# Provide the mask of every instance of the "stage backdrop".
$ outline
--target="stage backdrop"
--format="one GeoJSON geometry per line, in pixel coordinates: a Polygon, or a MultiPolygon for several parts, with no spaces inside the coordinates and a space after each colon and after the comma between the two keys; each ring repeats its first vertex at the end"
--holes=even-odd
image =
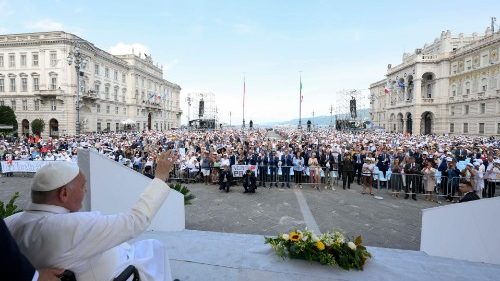
{"type": "Polygon", "coordinates": [[[500,197],[477,200],[469,202],[437,207],[423,210],[422,222],[421,243],[420,250],[425,252],[430,255],[453,258],[457,259],[495,264],[500,264],[500,239],[497,237],[500,232],[500,225],[498,217],[500,213],[500,197]]]}
{"type": "MultiPolygon", "coordinates": [[[[87,150],[78,150],[78,163],[80,167],[84,172],[87,178],[88,190],[82,209],[86,211],[99,211],[105,214],[112,214],[127,211],[134,205],[143,191],[151,180],[143,175],[98,154],[87,150]]],[[[171,192],[151,223],[149,230],[162,231],[179,231],[185,229],[185,219],[184,198],[182,194],[172,189],[171,192]]]]}

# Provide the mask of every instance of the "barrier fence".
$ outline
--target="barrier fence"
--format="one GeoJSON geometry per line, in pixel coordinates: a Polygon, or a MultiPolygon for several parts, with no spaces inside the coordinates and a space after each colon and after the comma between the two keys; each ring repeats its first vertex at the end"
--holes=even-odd
{"type": "MultiPolygon", "coordinates": [[[[456,200],[460,198],[459,191],[459,184],[463,177],[454,177],[450,178],[443,176],[438,172],[430,175],[416,174],[392,173],[391,171],[383,172],[375,169],[374,173],[366,174],[360,173],[340,171],[337,168],[331,169],[327,167],[303,167],[303,171],[298,171],[292,166],[279,166],[279,167],[251,165],[234,165],[230,168],[233,175],[233,181],[238,183],[242,181],[242,170],[238,169],[238,176],[234,171],[235,167],[250,167],[255,173],[257,186],[276,187],[301,185],[325,188],[332,187],[342,187],[344,177],[352,183],[358,180],[358,174],[361,174],[360,184],[367,187],[369,185],[378,192],[385,189],[391,194],[408,195],[426,194],[426,190],[431,191],[433,198],[437,200],[447,198],[456,200]],[[363,181],[363,176],[366,176],[363,181]]],[[[192,183],[194,182],[203,181],[201,169],[182,169],[177,164],[172,174],[171,179],[192,183]]],[[[210,167],[210,183],[215,184],[219,184],[219,180],[218,176],[222,168],[220,167],[210,167]]],[[[491,186],[491,181],[481,179],[484,183],[484,190],[487,190],[489,185],[491,186]]],[[[495,181],[492,188],[497,188],[500,182],[495,181]]],[[[487,198],[492,196],[483,195],[487,198]]],[[[474,183],[474,188],[476,184],[482,183],[474,183]]]]}
{"type": "MultiPolygon", "coordinates": [[[[233,165],[230,169],[235,183],[241,182],[246,171],[250,170],[255,173],[257,186],[275,187],[290,186],[310,186],[320,188],[342,187],[344,179],[351,183],[355,181],[366,187],[370,186],[378,192],[383,188],[393,195],[409,195],[426,194],[426,191],[432,191],[432,196],[437,200],[446,198],[455,200],[459,198],[459,183],[463,177],[455,177],[449,178],[438,173],[425,175],[416,174],[393,173],[389,170],[384,173],[375,168],[373,173],[367,174],[351,171],[339,171],[336,166],[332,168],[326,167],[303,167],[299,168],[291,166],[233,165]],[[363,179],[358,179],[359,175],[363,179]]],[[[175,164],[170,176],[170,180],[188,183],[204,182],[203,173],[201,167],[190,167],[180,164],[175,164]]],[[[15,161],[0,161],[1,172],[5,174],[15,172],[21,172],[34,173],[49,161],[27,161],[17,160],[15,161]]],[[[500,184],[500,180],[486,180],[482,179],[472,179],[474,187],[478,191],[477,185],[484,186],[483,193],[478,195],[485,197],[491,197],[495,195],[495,190],[500,184]]],[[[223,168],[219,166],[209,167],[209,184],[219,184],[219,174],[223,168]]],[[[131,165],[133,169],[139,172],[144,172],[144,163],[138,166],[131,165]]],[[[154,175],[154,166],[152,171],[154,175]]]]}

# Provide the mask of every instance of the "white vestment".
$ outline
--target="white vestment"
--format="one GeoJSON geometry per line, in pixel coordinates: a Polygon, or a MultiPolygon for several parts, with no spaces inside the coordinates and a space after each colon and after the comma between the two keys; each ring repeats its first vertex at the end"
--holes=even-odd
{"type": "MultiPolygon", "coordinates": [[[[22,252],[36,268],[61,268],[70,270],[74,272],[78,281],[100,281],[111,280],[130,264],[134,265],[140,271],[141,281],[171,281],[169,261],[162,244],[154,240],[139,241],[132,245],[124,242],[136,237],[147,229],[153,218],[167,197],[170,191],[168,185],[157,179],[153,179],[131,210],[125,213],[110,215],[104,215],[98,212],[77,212],[71,213],[65,208],[53,205],[31,204],[25,211],[11,216],[4,220],[22,252]]],[[[116,199],[110,198],[110,204],[116,199]]]]}

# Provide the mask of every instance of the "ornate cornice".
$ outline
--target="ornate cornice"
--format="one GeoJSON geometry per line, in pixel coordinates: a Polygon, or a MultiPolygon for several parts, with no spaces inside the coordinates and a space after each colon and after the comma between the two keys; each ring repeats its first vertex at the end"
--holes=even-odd
{"type": "Polygon", "coordinates": [[[72,34],[68,33],[64,33],[65,37],[55,38],[49,38],[23,39],[16,41],[10,40],[6,40],[11,35],[0,36],[0,48],[16,48],[23,47],[36,46],[40,47],[50,45],[58,45],[60,44],[70,46],[74,46],[77,42],[81,48],[89,52],[95,56],[99,56],[100,59],[103,59],[111,63],[117,64],[129,70],[130,66],[127,62],[122,59],[115,56],[105,51],[100,49],[93,44],[72,34]]]}

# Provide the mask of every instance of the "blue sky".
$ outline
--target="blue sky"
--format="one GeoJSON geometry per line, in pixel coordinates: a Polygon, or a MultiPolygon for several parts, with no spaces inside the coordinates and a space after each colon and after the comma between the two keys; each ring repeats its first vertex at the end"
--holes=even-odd
{"type": "Polygon", "coordinates": [[[56,30],[62,30],[76,34],[105,50],[124,51],[134,45],[136,51],[144,50],[152,54],[154,60],[164,65],[164,78],[182,86],[182,100],[188,92],[209,91],[215,92],[221,119],[228,122],[231,110],[233,125],[242,121],[242,76],[246,75],[246,121],[252,119],[256,122],[285,120],[298,117],[299,103],[299,71],[302,71],[303,95],[302,116],[311,116],[314,109],[316,115],[328,115],[330,104],[335,108],[345,101],[338,93],[343,89],[367,89],[371,83],[382,79],[388,63],[399,64],[403,51],[409,52],[438,37],[442,30],[451,30],[453,34],[478,32],[482,34],[489,23],[493,13],[500,10],[500,1],[396,1],[260,1],[126,1],[0,0],[0,34],[56,30]]]}

